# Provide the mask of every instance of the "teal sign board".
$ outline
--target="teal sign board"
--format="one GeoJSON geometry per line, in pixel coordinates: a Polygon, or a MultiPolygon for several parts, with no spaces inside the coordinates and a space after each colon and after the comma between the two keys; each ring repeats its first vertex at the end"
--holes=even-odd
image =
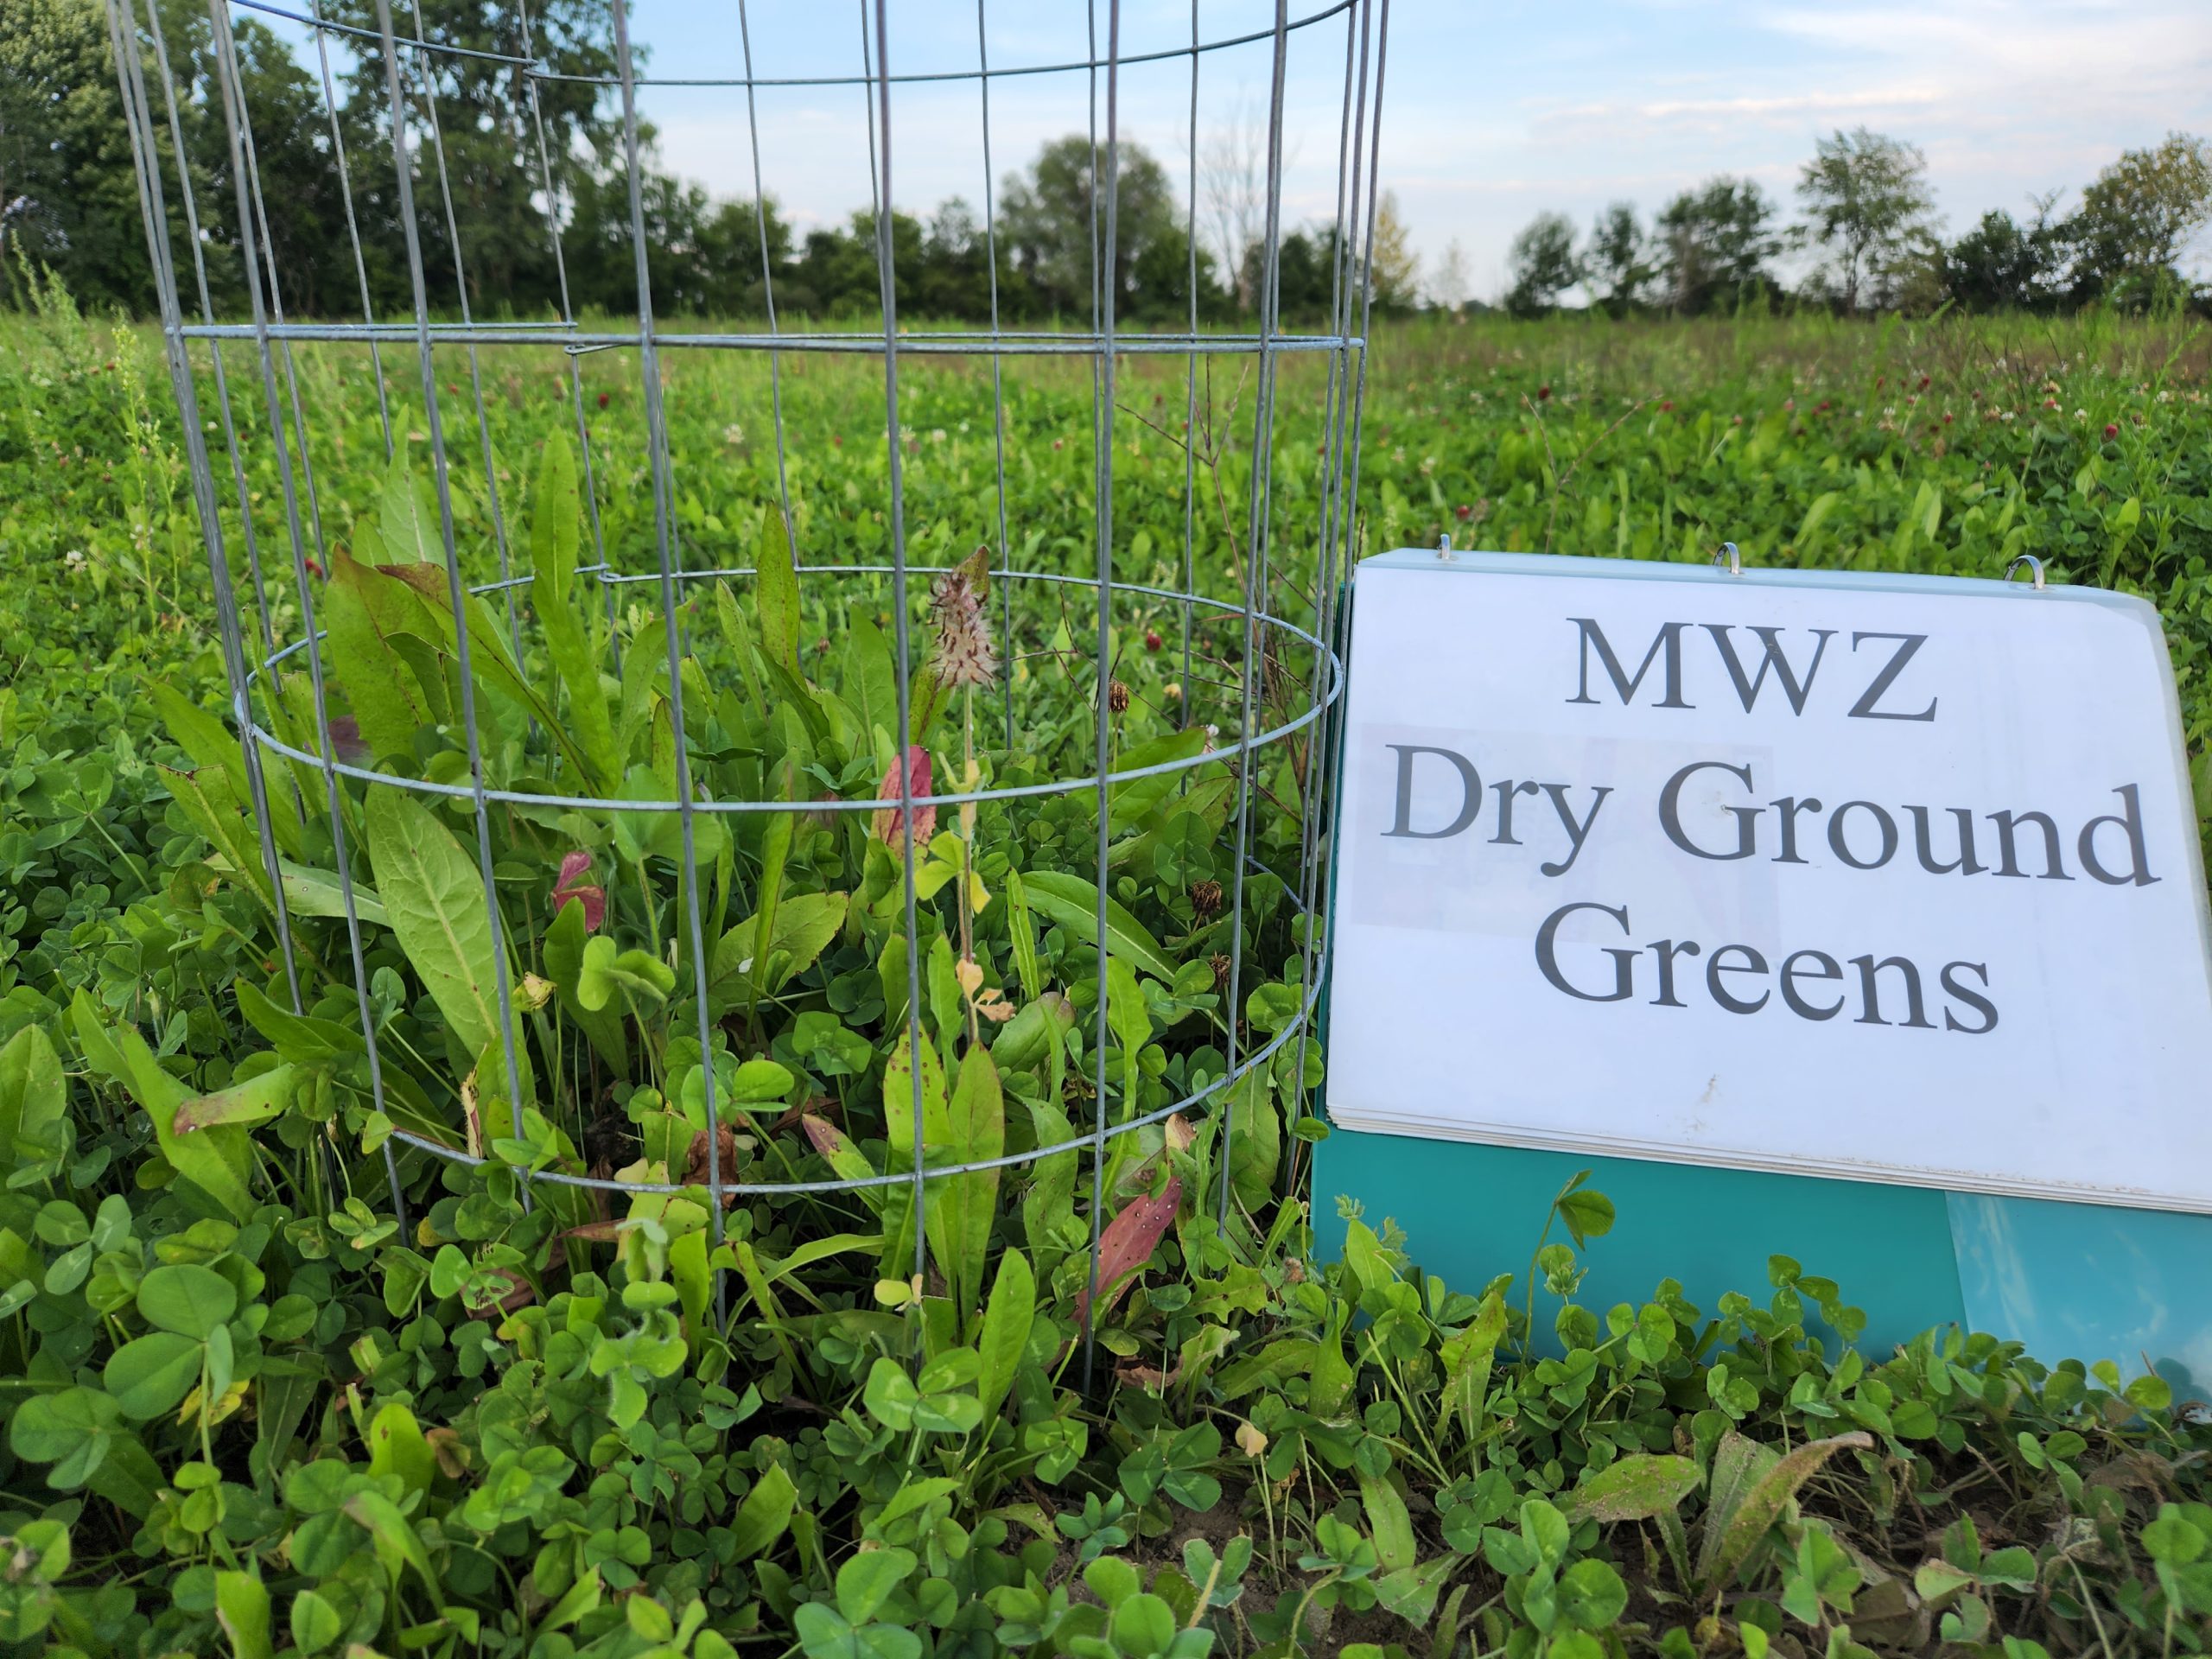
{"type": "Polygon", "coordinates": [[[2021,1339],[2036,1356],[2155,1365],[2182,1393],[2212,1394],[2212,931],[2171,671],[2154,612],[2120,594],[1989,582],[1806,572],[1728,573],[1651,563],[1418,550],[1369,560],[1354,576],[1331,919],[1326,1139],[1315,1149],[1315,1223],[1325,1248],[1341,1244],[1340,1198],[1401,1226],[1421,1266],[1463,1287],[1526,1267],[1554,1193],[1580,1168],[1618,1207],[1615,1230],[1588,1246],[1586,1301],[1642,1301],[1667,1276],[1707,1310],[1728,1289],[1764,1299],[1770,1254],[1838,1281],[1877,1350],[1946,1322],[2021,1339]]]}

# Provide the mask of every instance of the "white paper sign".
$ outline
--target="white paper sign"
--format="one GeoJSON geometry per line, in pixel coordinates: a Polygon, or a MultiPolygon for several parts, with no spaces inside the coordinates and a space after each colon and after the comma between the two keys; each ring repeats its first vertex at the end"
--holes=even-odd
{"type": "Polygon", "coordinates": [[[1528,556],[1402,551],[1363,563],[1355,577],[1336,859],[1327,1105],[1338,1127],[2212,1212],[2212,988],[2203,874],[2170,664],[2154,610],[2123,595],[1983,581],[1756,571],[1528,556]]]}

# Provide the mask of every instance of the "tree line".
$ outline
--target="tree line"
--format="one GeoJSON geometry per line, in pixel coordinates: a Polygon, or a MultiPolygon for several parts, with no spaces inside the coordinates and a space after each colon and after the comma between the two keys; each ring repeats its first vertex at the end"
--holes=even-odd
{"type": "MultiPolygon", "coordinates": [[[[1882,310],[1930,311],[1946,303],[1973,310],[2060,310],[2099,302],[2127,310],[2212,304],[2212,289],[2194,284],[2180,264],[2194,237],[2212,221],[2212,143],[2177,131],[2152,148],[2127,150],[2094,178],[2070,213],[2058,213],[2056,192],[2035,200],[2024,219],[1994,209],[1954,240],[1942,236],[1923,154],[1916,146],[1861,127],[1818,142],[1795,188],[1802,218],[1784,224],[1781,207],[1752,179],[1720,175],[1675,196],[1646,225],[1631,202],[1609,204],[1586,233],[1561,213],[1541,213],[1513,241],[1503,308],[1522,315],[1557,309],[1573,292],[1616,316],[1651,310],[1692,315],[1794,301],[1853,313],[1882,310]],[[1780,276],[1779,263],[1796,255],[1804,272],[1793,287],[1780,276]]],[[[1453,255],[1447,255],[1437,301],[1449,307],[1464,298],[1453,255]]]]}
{"type": "MultiPolygon", "coordinates": [[[[463,53],[404,53],[416,229],[432,307],[529,317],[568,308],[626,313],[637,303],[630,190],[613,73],[608,0],[539,0],[528,15],[506,6],[448,9],[435,34],[463,53]],[[528,80],[501,58],[533,57],[549,74],[528,80]]],[[[102,0],[0,0],[0,302],[19,298],[27,270],[48,267],[86,305],[150,313],[156,297],[102,0]]],[[[334,317],[412,311],[381,53],[302,56],[251,16],[233,21],[238,74],[267,221],[259,243],[289,315],[334,317]]],[[[890,226],[901,315],[1017,324],[1091,315],[1093,245],[1103,242],[1103,153],[1076,135],[1053,143],[1000,186],[991,219],[957,197],[925,218],[893,209],[890,226]]],[[[721,200],[653,164],[649,130],[639,188],[655,310],[681,315],[836,316],[880,307],[874,213],[801,234],[773,201],[721,200]]],[[[1198,230],[1158,160],[1126,141],[1120,148],[1113,287],[1118,316],[1141,325],[1189,319],[1217,323],[1252,313],[1259,283],[1257,149],[1241,129],[1208,146],[1198,230]]],[[[169,90],[150,40],[140,54],[166,170],[170,235],[189,304],[195,279],[170,127],[171,105],[193,189],[211,300],[226,315],[245,308],[245,253],[211,21],[205,8],[168,0],[160,15],[169,90]]],[[[1319,321],[1333,302],[1339,260],[1333,226],[1294,230],[1279,248],[1280,302],[1287,321],[1319,321]]],[[[1388,310],[1418,304],[1415,264],[1393,201],[1384,203],[1375,297],[1388,310]]],[[[326,18],[374,35],[374,0],[324,0],[326,18]]],[[[147,29],[157,0],[137,0],[147,29]]]]}

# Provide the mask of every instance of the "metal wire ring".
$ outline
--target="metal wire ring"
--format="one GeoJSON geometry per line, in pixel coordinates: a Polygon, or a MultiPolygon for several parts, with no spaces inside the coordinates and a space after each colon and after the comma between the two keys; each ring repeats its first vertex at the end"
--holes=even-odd
{"type": "Polygon", "coordinates": [[[2046,583],[2044,567],[2039,558],[2032,554],[2023,553],[2017,556],[2007,564],[2004,579],[2009,582],[2023,565],[2029,567],[2032,574],[2033,588],[2037,591],[2044,590],[2046,583]]]}
{"type": "MultiPolygon", "coordinates": [[[[1265,1046],[1255,1050],[1221,1077],[1173,1103],[1096,1133],[988,1160],[923,1167],[923,1180],[1020,1166],[1089,1147],[1152,1125],[1213,1098],[1230,1085],[1272,1060],[1293,1037],[1308,1029],[1319,993],[1318,985],[1309,986],[1298,1010],[1265,1046]]],[[[664,1194],[700,1191],[737,1197],[848,1192],[912,1184],[914,1172],[901,1171],[855,1179],[835,1179],[796,1182],[632,1182],[501,1164],[524,1180],[595,1191],[664,1194]]],[[[395,1128],[390,1138],[450,1163],[474,1168],[499,1162],[395,1128]]],[[[1300,916],[1309,913],[1294,894],[1290,902],[1300,916]]]]}
{"type": "MultiPolygon", "coordinates": [[[[1328,672],[1325,690],[1305,712],[1273,728],[1192,756],[1072,779],[979,790],[912,795],[911,805],[932,808],[1069,794],[1224,763],[1273,745],[1314,723],[1341,694],[1344,666],[1336,652],[1303,627],[1268,613],[1255,612],[1255,623],[1294,637],[1321,654],[1318,659],[1328,672]]],[[[679,812],[683,804],[675,800],[621,800],[485,787],[486,801],[555,810],[635,813],[679,812]]],[[[729,815],[753,812],[870,812],[902,808],[900,798],[693,801],[694,812],[729,815]]],[[[327,763],[340,776],[419,794],[474,801],[474,785],[411,779],[334,759],[327,763]]],[[[263,750],[320,769],[325,758],[287,742],[253,718],[249,706],[233,710],[240,725],[263,750]]],[[[1145,585],[1116,582],[1110,589],[1206,607],[1240,618],[1243,608],[1230,601],[1145,585]]],[[[997,573],[1000,578],[1096,587],[1095,579],[1053,572],[1008,570],[997,573]]],[[[247,677],[249,685],[306,647],[305,638],[269,655],[247,677]]],[[[812,574],[896,575],[894,568],[874,565],[804,566],[812,574]]],[[[682,582],[753,574],[751,568],[680,572],[682,582]]],[[[519,577],[472,586],[469,592],[480,595],[522,586],[533,578],[519,577]]],[[[658,580],[654,577],[611,577],[601,564],[578,568],[576,574],[598,573],[602,582],[658,580]]],[[[907,565],[907,576],[935,575],[948,567],[907,565]]]]}
{"type": "Polygon", "coordinates": [[[1717,568],[1726,565],[1726,573],[1732,577],[1740,577],[1743,573],[1741,556],[1737,544],[1732,542],[1724,542],[1711,563],[1717,568]]]}

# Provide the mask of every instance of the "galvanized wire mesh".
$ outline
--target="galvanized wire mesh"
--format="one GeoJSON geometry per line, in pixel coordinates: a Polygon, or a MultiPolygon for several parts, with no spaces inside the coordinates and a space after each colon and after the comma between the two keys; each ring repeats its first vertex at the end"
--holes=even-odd
{"type": "MultiPolygon", "coordinates": [[[[676,815],[680,832],[684,953],[703,1055],[715,1052],[709,1023],[698,824],[716,815],[895,809],[910,825],[916,810],[1090,793],[1096,818],[1096,1067],[1090,1132],[1077,1139],[970,1164],[923,1157],[921,1067],[912,1068],[915,1168],[867,1179],[789,1182],[728,1180],[710,1130],[704,1188],[718,1244],[730,1197],[911,1186],[917,1275],[928,1271],[927,1229],[919,1224],[927,1183],[1075,1150],[1090,1158],[1090,1297],[1095,1306],[1109,1141],[1171,1116],[1215,1105],[1287,1044],[1306,1039],[1325,957],[1325,851],[1334,737],[1330,720],[1342,681],[1335,645],[1338,575],[1353,538],[1388,0],[1341,0],[1295,17],[1277,0],[1271,28],[1205,40],[1194,0],[1187,45],[1124,57],[1120,0],[1085,10],[1089,54],[1058,63],[992,64],[985,0],[976,10],[976,65],[967,70],[902,73],[891,62],[886,0],[861,0],[855,72],[842,76],[776,77],[757,72],[747,0],[739,0],[744,75],[727,79],[658,80],[639,73],[620,4],[612,11],[636,291],[634,326],[588,326],[570,306],[563,213],[540,105],[556,74],[536,56],[528,0],[514,0],[524,54],[504,57],[439,42],[419,3],[396,23],[393,0],[376,0],[373,30],[254,0],[208,0],[231,200],[200,202],[196,194],[160,0],[109,0],[162,326],[211,578],[257,838],[275,910],[281,959],[295,1012],[304,1007],[270,793],[315,780],[334,847],[345,947],[378,1106],[386,1100],[372,984],[348,847],[348,794],[391,789],[467,803],[493,934],[508,1109],[518,1139],[525,1105],[490,816],[495,810],[676,815]],[[1019,647],[1016,588],[1090,592],[1095,612],[1093,764],[1083,773],[1039,784],[917,793],[903,764],[895,799],[710,799],[695,787],[686,728],[683,595],[696,584],[750,576],[747,567],[689,563],[679,527],[664,356],[731,351],[766,356],[775,444],[774,508],[810,580],[888,585],[899,732],[907,732],[915,660],[909,588],[944,567],[910,563],[899,411],[901,378],[919,365],[981,357],[990,365],[995,510],[988,528],[1001,662],[1019,647]],[[469,595],[498,606],[518,659],[524,632],[511,547],[512,506],[486,411],[486,360],[552,347],[563,353],[592,557],[575,576],[598,584],[612,625],[625,592],[647,583],[658,597],[678,787],[671,799],[612,799],[584,790],[512,789],[489,782],[470,660],[469,595]],[[366,356],[386,456],[405,437],[395,429],[393,384],[412,360],[425,429],[458,660],[466,782],[410,778],[340,758],[325,664],[317,575],[332,563],[316,467],[334,463],[302,397],[300,353],[333,347],[366,356]],[[764,167],[758,93],[792,86],[858,94],[868,127],[871,200],[893,202],[901,92],[922,82],[972,83],[981,125],[989,326],[909,334],[899,324],[893,221],[875,213],[880,330],[786,326],[762,205],[775,180],[764,167]],[[1107,1071],[1109,791],[1142,777],[1226,765],[1234,771],[1225,1071],[1170,1105],[1109,1122],[1107,1071]],[[1195,435],[1185,442],[1179,584],[1139,583],[1119,573],[1114,517],[1117,376],[1134,354],[1182,358],[1187,430],[1195,435],[1203,363],[1242,359],[1254,371],[1241,590],[1211,590],[1193,550],[1201,507],[1195,435]],[[714,87],[743,98],[758,225],[765,329],[671,328],[656,317],[640,166],[640,94],[657,84],[714,87]],[[1051,77],[1083,98],[1096,164],[1088,327],[1017,330],[1001,327],[991,91],[1005,77],[1051,77]],[[231,5],[289,19],[308,33],[361,315],[343,320],[288,317],[247,106],[231,5]],[[442,53],[488,58],[506,68],[532,137],[544,229],[559,285],[559,315],[540,321],[471,315],[467,222],[456,211],[434,70],[442,53]],[[785,360],[791,353],[863,354],[881,360],[889,564],[810,562],[801,543],[786,452],[785,360]],[[1131,329],[1116,314],[1124,75],[1135,66],[1188,63],[1188,318],[1171,330],[1131,329]],[[1009,529],[1007,367],[1019,359],[1078,359],[1089,365],[1094,456],[1091,569],[1018,569],[1009,529]],[[1198,257],[1201,102],[1209,66],[1242,52],[1268,73],[1263,240],[1255,331],[1201,327],[1198,257]],[[1185,686],[1201,668],[1193,647],[1211,617],[1232,626],[1238,651],[1214,689],[1235,712],[1211,753],[1116,771],[1109,714],[1116,602],[1165,601],[1178,618],[1185,686]],[[1278,257],[1284,233],[1286,87],[1294,42],[1340,55],[1327,327],[1317,334],[1281,327],[1278,257]],[[583,360],[601,351],[635,353],[644,397],[653,555],[649,569],[624,569],[608,550],[602,516],[607,440],[589,416],[583,360]],[[1304,988],[1297,1013],[1262,1043],[1239,1017],[1255,969],[1245,880],[1265,867],[1254,850],[1255,814],[1295,812],[1298,862],[1275,871],[1301,918],[1297,962],[1282,969],[1304,988]],[[1318,507],[1278,523],[1276,394],[1282,362],[1294,354],[1323,358],[1318,507]],[[384,144],[376,156],[349,155],[332,72],[333,52],[382,64],[384,144]],[[476,468],[496,569],[466,575],[456,480],[476,468]],[[372,171],[396,193],[398,249],[366,245],[354,203],[372,171]],[[1269,750],[1304,744],[1305,784],[1294,807],[1262,801],[1256,775],[1269,750]],[[415,197],[433,188],[455,286],[451,296],[432,292],[415,197]],[[304,666],[312,693],[313,747],[286,740],[275,679],[304,666]],[[245,315],[221,315],[211,294],[210,247],[235,250],[242,265],[245,315]],[[369,270],[396,253],[409,281],[404,318],[378,318],[369,270]],[[479,441],[448,448],[447,400],[465,399],[479,441]],[[276,499],[250,487],[249,466],[273,462],[276,499]],[[1294,688],[1267,724],[1263,679],[1294,688]]],[[[486,1160],[424,1135],[400,1130],[384,1144],[390,1195],[404,1229],[409,1171],[417,1158],[477,1165],[486,1160]]],[[[913,836],[902,836],[907,1026],[923,1041],[913,836]]],[[[698,1182],[632,1182],[555,1169],[520,1168],[522,1201],[545,1182],[623,1192],[697,1191],[698,1182]]],[[[1230,1205],[1230,1115],[1221,1112],[1217,1213],[1230,1205]]],[[[1020,739],[1012,674],[1002,677],[1003,729],[1009,751],[1020,739]]],[[[715,1066],[703,1066],[707,1122],[721,1122],[715,1066]]]]}

